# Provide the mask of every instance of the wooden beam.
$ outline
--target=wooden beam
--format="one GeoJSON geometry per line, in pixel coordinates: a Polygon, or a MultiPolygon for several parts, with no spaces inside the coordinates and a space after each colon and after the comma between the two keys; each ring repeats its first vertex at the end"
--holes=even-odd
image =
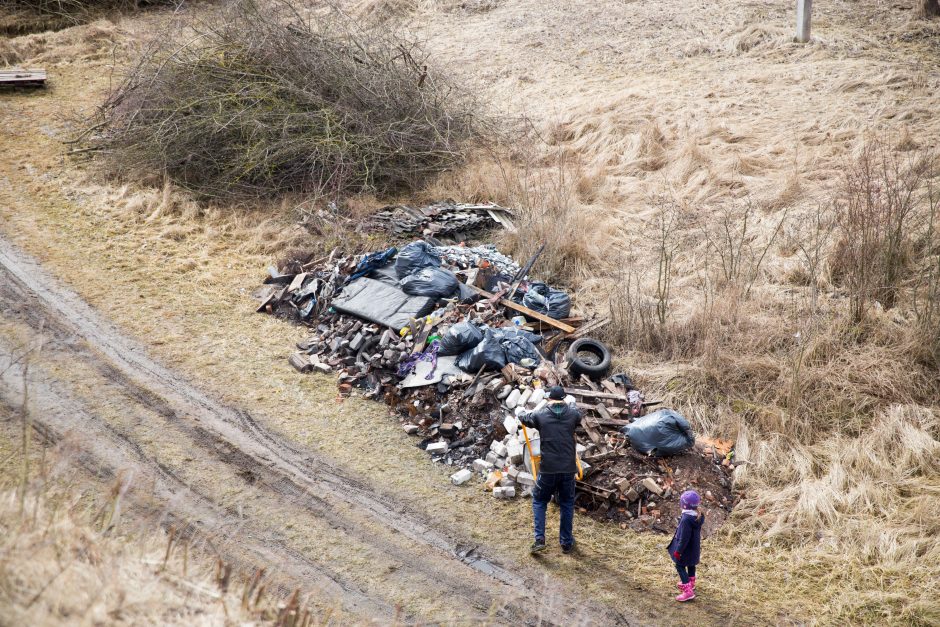
{"type": "Polygon", "coordinates": [[[608,399],[621,401],[625,403],[629,401],[625,395],[614,394],[586,389],[570,387],[565,388],[565,392],[574,396],[579,396],[587,398],[591,398],[608,399]]]}
{"type": "MultiPolygon", "coordinates": [[[[537,312],[505,298],[503,298],[497,301],[501,305],[547,324],[567,333],[573,333],[576,329],[569,325],[537,312]]],[[[494,294],[475,286],[469,286],[479,294],[485,297],[494,298],[494,294]]]]}
{"type": "Polygon", "coordinates": [[[590,420],[588,415],[582,416],[581,425],[584,429],[591,440],[598,448],[601,453],[605,453],[608,452],[608,448],[604,439],[604,438],[595,427],[590,424],[590,420]]]}
{"type": "Polygon", "coordinates": [[[812,0],[797,0],[797,8],[796,41],[800,43],[806,43],[810,41],[811,35],[811,22],[812,0]]]}
{"type": "Polygon", "coordinates": [[[19,86],[43,86],[47,77],[45,69],[21,69],[15,68],[11,69],[0,70],[0,85],[19,86]]]}

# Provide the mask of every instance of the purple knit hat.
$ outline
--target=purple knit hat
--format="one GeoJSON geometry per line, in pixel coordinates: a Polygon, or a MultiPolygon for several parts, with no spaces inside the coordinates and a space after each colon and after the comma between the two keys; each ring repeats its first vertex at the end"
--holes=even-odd
{"type": "Polygon", "coordinates": [[[701,501],[699,494],[693,490],[689,490],[682,493],[680,497],[680,506],[684,509],[696,509],[699,505],[701,501]]]}

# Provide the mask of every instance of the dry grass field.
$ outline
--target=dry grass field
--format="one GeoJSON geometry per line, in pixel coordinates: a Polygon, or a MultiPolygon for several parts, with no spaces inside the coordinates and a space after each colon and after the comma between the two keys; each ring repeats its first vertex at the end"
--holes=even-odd
{"type": "MultiPolygon", "coordinates": [[[[923,313],[940,247],[930,221],[930,192],[940,188],[929,160],[940,148],[940,21],[918,19],[907,3],[851,2],[816,3],[813,42],[793,44],[794,2],[538,2],[534,0],[362,0],[345,4],[350,14],[416,32],[435,60],[474,89],[499,117],[526,121],[527,134],[480,153],[417,193],[420,199],[449,197],[503,202],[521,211],[522,236],[505,236],[501,246],[523,257],[544,239],[550,252],[535,271],[570,286],[582,306],[612,310],[615,320],[606,337],[619,347],[618,364],[654,395],[663,395],[702,432],[737,440],[737,459],[747,461],[735,480],[744,497],[723,529],[704,544],[701,605],[733,617],[738,610],[769,623],[937,624],[934,565],[940,558],[940,528],[932,504],[940,492],[940,374],[936,319],[923,313]],[[870,172],[887,189],[884,164],[923,167],[894,307],[869,301],[862,319],[854,318],[841,205],[852,192],[852,175],[876,146],[870,172]]],[[[0,62],[48,66],[53,79],[45,94],[0,94],[0,115],[8,124],[0,142],[0,228],[163,360],[224,399],[262,415],[273,428],[329,455],[409,502],[433,503],[432,511],[527,569],[525,506],[494,508],[489,499],[447,490],[445,473],[414,449],[378,406],[351,401],[336,407],[332,380],[295,377],[283,360],[298,330],[252,313],[250,290],[267,265],[289,248],[314,246],[345,237],[340,227],[317,219],[299,198],[252,208],[199,204],[172,186],[102,180],[94,162],[62,156],[68,116],[92,110],[127,60],[167,14],[155,12],[0,41],[0,62]],[[350,420],[367,427],[374,438],[367,458],[350,420]]],[[[579,565],[553,560],[544,567],[604,602],[642,610],[669,604],[672,575],[659,539],[579,519],[587,555],[579,565]]],[[[359,210],[387,200],[361,197],[348,203],[359,210]]]]}

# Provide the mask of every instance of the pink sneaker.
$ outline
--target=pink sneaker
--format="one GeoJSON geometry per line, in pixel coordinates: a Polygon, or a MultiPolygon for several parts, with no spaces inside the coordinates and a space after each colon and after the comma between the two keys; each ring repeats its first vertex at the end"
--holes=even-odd
{"type": "Polygon", "coordinates": [[[674,599],[679,602],[685,602],[691,600],[695,598],[695,593],[693,587],[691,583],[687,584],[684,584],[680,586],[681,593],[674,599]]]}

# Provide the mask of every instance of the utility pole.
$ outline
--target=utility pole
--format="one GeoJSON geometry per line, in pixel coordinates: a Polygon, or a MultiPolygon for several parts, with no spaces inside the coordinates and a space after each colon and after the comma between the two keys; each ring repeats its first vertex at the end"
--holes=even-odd
{"type": "Polygon", "coordinates": [[[811,37],[811,22],[812,0],[797,0],[797,10],[796,41],[800,43],[805,43],[809,41],[811,37]]]}

